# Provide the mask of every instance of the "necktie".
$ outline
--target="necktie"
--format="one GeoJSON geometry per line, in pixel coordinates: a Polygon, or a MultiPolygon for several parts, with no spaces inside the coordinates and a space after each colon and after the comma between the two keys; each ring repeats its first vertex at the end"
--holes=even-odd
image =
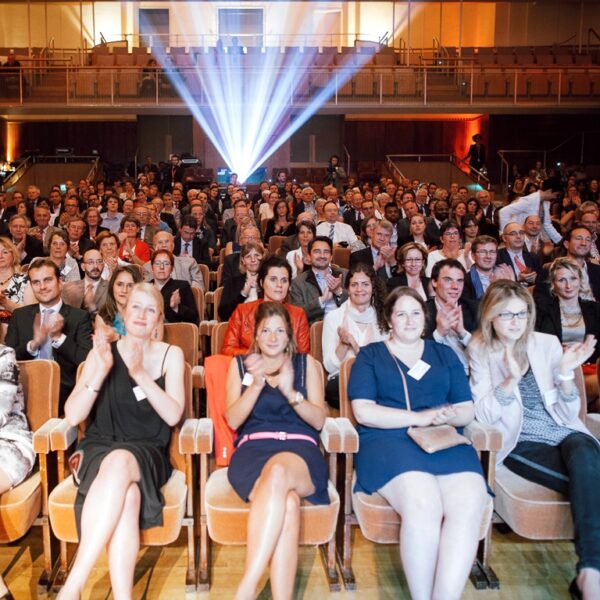
{"type": "Polygon", "coordinates": [[[531,241],[530,252],[534,254],[537,253],[538,249],[538,240],[537,238],[531,241]]]}
{"type": "Polygon", "coordinates": [[[515,264],[519,270],[521,272],[525,271],[527,267],[518,255],[516,255],[514,259],[515,264]]]}
{"type": "MultiPolygon", "coordinates": [[[[43,344],[39,347],[39,358],[46,359],[52,359],[52,346],[50,336],[48,336],[43,344]]],[[[52,309],[42,309],[41,321],[42,325],[46,324],[50,316],[55,311],[52,309]]]]}
{"type": "Polygon", "coordinates": [[[189,248],[190,244],[189,242],[185,242],[184,246],[184,250],[183,255],[185,256],[189,256],[189,248]]]}
{"type": "Polygon", "coordinates": [[[333,224],[330,224],[330,227],[328,236],[332,242],[333,242],[335,230],[335,224],[331,223],[333,224]]]}

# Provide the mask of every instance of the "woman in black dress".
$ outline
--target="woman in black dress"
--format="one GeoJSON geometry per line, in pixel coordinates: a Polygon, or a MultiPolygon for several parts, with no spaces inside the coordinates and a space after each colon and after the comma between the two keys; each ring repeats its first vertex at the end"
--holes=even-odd
{"type": "Polygon", "coordinates": [[[296,354],[290,318],[285,306],[274,302],[262,302],[256,311],[253,353],[245,357],[237,357],[232,361],[227,378],[227,421],[237,432],[236,447],[228,471],[229,482],[240,496],[251,504],[248,526],[245,572],[236,595],[237,600],[256,597],[257,587],[265,569],[269,564],[272,594],[276,598],[291,598],[296,570],[300,519],[300,498],[306,498],[316,504],[329,504],[326,463],[318,445],[319,433],[325,421],[323,390],[315,360],[307,354],[296,354]]]}
{"type": "Polygon", "coordinates": [[[74,479],[77,485],[76,512],[80,543],[73,567],[58,597],[62,600],[80,597],[89,575],[103,549],[107,546],[112,593],[115,598],[131,598],[135,563],[139,545],[139,530],[161,525],[163,500],[159,489],[169,480],[171,472],[168,452],[171,428],[179,422],[184,408],[184,359],[181,349],[152,339],[152,333],[162,321],[164,312],[162,296],[152,284],[140,283],[133,288],[124,311],[125,337],[110,345],[102,328],[96,330],[93,347],[86,360],[83,372],[65,405],[65,417],[71,425],[77,425],[90,416],[90,424],[71,461],[74,479]]]}

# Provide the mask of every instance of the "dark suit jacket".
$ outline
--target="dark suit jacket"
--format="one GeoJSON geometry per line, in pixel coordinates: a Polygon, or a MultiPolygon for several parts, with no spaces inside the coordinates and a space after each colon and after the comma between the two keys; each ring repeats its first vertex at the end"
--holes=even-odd
{"type": "Polygon", "coordinates": [[[298,240],[297,235],[294,234],[286,237],[282,242],[281,248],[281,252],[286,256],[289,251],[295,250],[299,248],[300,244],[298,240]]]}
{"type": "MultiPolygon", "coordinates": [[[[551,334],[557,336],[561,342],[563,341],[560,308],[558,297],[553,296],[539,298],[536,302],[536,321],[535,330],[541,332],[551,334]]],[[[582,300],[580,298],[579,302],[585,326],[585,335],[592,334],[598,339],[600,335],[600,303],[594,301],[582,300]]],[[[597,347],[588,362],[596,362],[600,353],[600,349],[597,347]]]]}
{"type": "Polygon", "coordinates": [[[44,256],[45,254],[42,241],[28,234],[27,233],[25,243],[24,250],[26,254],[21,260],[21,265],[27,264],[31,263],[33,259],[44,256]]]}
{"type": "MultiPolygon", "coordinates": [[[[189,283],[182,280],[169,279],[165,284],[160,291],[163,297],[165,312],[165,319],[167,323],[175,323],[186,322],[198,324],[199,318],[194,297],[189,283]],[[176,313],[170,306],[170,299],[175,290],[180,290],[181,302],[176,313]]],[[[152,279],[151,283],[155,282],[152,279]]]]}
{"type": "Polygon", "coordinates": [[[96,249],[96,245],[93,241],[86,237],[82,236],[79,241],[79,253],[82,258],[87,251],[91,249],[96,249]]]}
{"type": "MultiPolygon", "coordinates": [[[[476,301],[460,298],[458,303],[462,309],[464,326],[467,331],[472,333],[477,328],[479,319],[478,310],[478,304],[476,301]]],[[[432,338],[434,332],[436,328],[437,308],[435,302],[435,298],[430,298],[426,303],[427,316],[425,333],[427,338],[432,338]]]]}
{"type": "MultiPolygon", "coordinates": [[[[350,254],[350,260],[349,264],[350,268],[360,263],[365,264],[370,266],[374,266],[374,265],[371,247],[368,247],[361,250],[358,250],[350,254]]],[[[376,271],[377,276],[381,278],[383,281],[387,281],[391,277],[388,277],[387,271],[384,266],[376,271]]]]}
{"type": "MultiPolygon", "coordinates": [[[[63,284],[62,293],[63,301],[69,305],[78,308],[83,308],[83,301],[85,293],[85,281],[83,280],[71,281],[63,284]]],[[[101,279],[96,289],[95,295],[96,313],[105,304],[108,291],[108,281],[101,279]]]]}
{"type": "Polygon", "coordinates": [[[228,321],[231,316],[238,305],[245,302],[246,298],[240,294],[245,284],[246,275],[238,272],[238,274],[228,278],[225,284],[218,310],[219,316],[223,321],[228,321]]]}
{"type": "Polygon", "coordinates": [[[440,229],[437,224],[433,217],[429,217],[427,221],[425,231],[425,236],[428,236],[432,241],[433,245],[439,246],[441,245],[440,234],[440,229]]]}
{"type": "Polygon", "coordinates": [[[165,212],[160,212],[160,219],[170,228],[173,235],[177,235],[176,234],[178,230],[176,222],[174,217],[172,214],[165,212]]]}
{"type": "MultiPolygon", "coordinates": [[[[400,273],[395,275],[386,281],[388,293],[397,287],[402,286],[407,286],[408,284],[407,277],[405,273],[400,273]]],[[[421,275],[420,279],[424,290],[426,294],[429,294],[429,286],[430,278],[421,275]]]]}
{"type": "MultiPolygon", "coordinates": [[[[207,238],[200,239],[195,237],[192,243],[191,249],[193,258],[200,264],[205,264],[210,267],[211,265],[211,261],[209,251],[209,246],[207,238]]],[[[180,256],[181,254],[183,243],[179,234],[174,238],[174,252],[175,256],[180,256]]]]}
{"type": "MultiPolygon", "coordinates": [[[[92,346],[92,327],[90,315],[87,311],[72,307],[63,302],[60,312],[64,319],[63,333],[67,336],[61,347],[53,349],[53,357],[60,366],[60,400],[61,404],[59,414],[62,415],[62,408],[75,383],[77,366],[86,359],[88,353],[92,346]]],[[[32,340],[34,319],[39,312],[39,304],[31,304],[15,310],[10,320],[5,340],[5,344],[15,349],[17,360],[30,360],[34,358],[28,352],[26,346],[32,340]]]]}
{"type": "Polygon", "coordinates": [[[362,215],[360,211],[358,211],[358,218],[357,218],[355,209],[349,207],[344,211],[343,216],[343,221],[352,227],[357,236],[360,236],[361,226],[363,219],[362,215]]]}
{"type": "Polygon", "coordinates": [[[222,274],[221,279],[221,286],[225,286],[228,281],[238,276],[240,273],[239,267],[240,263],[240,256],[241,256],[239,252],[235,252],[224,257],[222,274]]]}
{"type": "MultiPolygon", "coordinates": [[[[108,228],[98,225],[96,229],[96,237],[101,233],[107,231],[109,231],[108,228]]],[[[82,237],[87,239],[91,239],[89,235],[89,228],[90,227],[86,226],[84,233],[82,237]]]]}
{"type": "Polygon", "coordinates": [[[8,223],[12,215],[16,213],[15,207],[7,207],[2,210],[2,214],[0,216],[0,235],[7,236],[9,235],[8,223]]]}
{"type": "MultiPolygon", "coordinates": [[[[536,272],[539,280],[541,269],[541,264],[535,255],[531,253],[523,246],[522,254],[525,265],[536,272]]],[[[516,278],[518,280],[519,273],[516,272],[513,265],[508,251],[506,248],[498,249],[496,264],[506,264],[512,268],[516,278]]]]}

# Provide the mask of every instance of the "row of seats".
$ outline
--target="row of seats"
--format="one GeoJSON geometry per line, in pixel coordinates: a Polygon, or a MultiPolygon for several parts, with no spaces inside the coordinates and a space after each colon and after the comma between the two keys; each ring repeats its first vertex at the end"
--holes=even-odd
{"type": "MultiPolygon", "coordinates": [[[[542,46],[544,47],[500,47],[496,48],[488,47],[481,48],[473,47],[465,47],[461,49],[460,58],[471,60],[480,65],[501,65],[505,66],[514,65],[542,65],[546,66],[553,65],[567,66],[574,65],[585,66],[593,63],[592,54],[574,52],[570,48],[562,47],[542,46]]],[[[456,58],[457,53],[455,48],[449,54],[451,58],[456,58]]]]}

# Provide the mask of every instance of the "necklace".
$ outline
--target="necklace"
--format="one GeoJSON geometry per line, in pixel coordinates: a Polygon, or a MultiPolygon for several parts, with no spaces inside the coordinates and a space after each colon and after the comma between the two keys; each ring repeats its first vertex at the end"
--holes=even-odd
{"type": "Polygon", "coordinates": [[[4,286],[13,276],[14,273],[11,273],[7,278],[1,281],[0,282],[0,286],[4,286]]]}

